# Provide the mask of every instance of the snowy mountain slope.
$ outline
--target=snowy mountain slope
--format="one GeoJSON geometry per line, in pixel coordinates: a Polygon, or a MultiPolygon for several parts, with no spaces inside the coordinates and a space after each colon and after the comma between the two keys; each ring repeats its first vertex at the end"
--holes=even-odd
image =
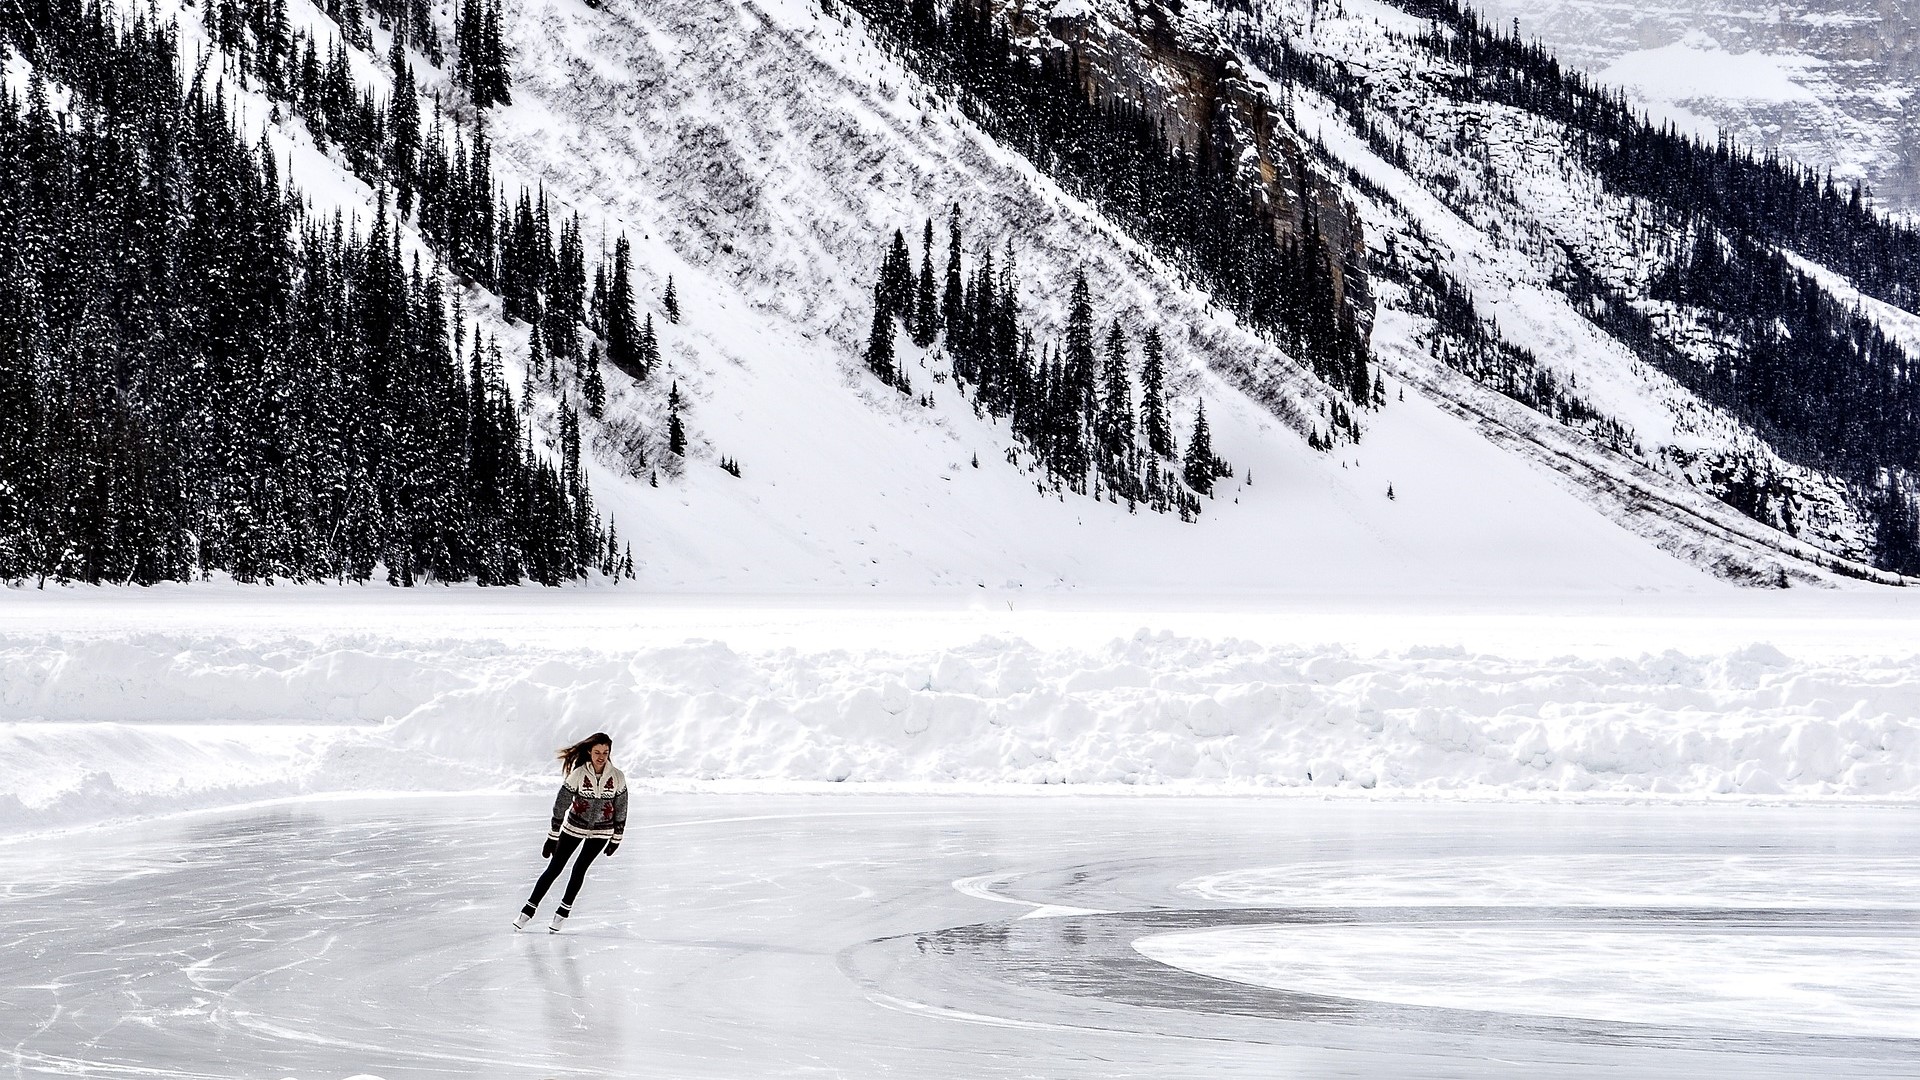
{"type": "Polygon", "coordinates": [[[608,489],[602,500],[642,538],[642,580],[663,586],[1028,585],[1458,588],[1681,585],[1698,580],[1618,531],[1417,402],[1371,419],[1364,443],[1324,458],[1299,439],[1324,394],[1287,359],[1206,309],[1204,298],[1170,283],[1150,258],[1017,159],[987,143],[877,50],[860,30],[804,3],[674,3],[594,9],[561,1],[515,12],[521,76],[514,104],[496,110],[496,166],[631,229],[656,291],[672,271],[688,313],[681,326],[662,329],[671,374],[693,396],[692,427],[711,450],[742,461],[741,479],[698,465],[662,489],[608,489]],[[1012,238],[1026,295],[1061,318],[1065,280],[1083,266],[1102,300],[1096,317],[1159,322],[1188,373],[1177,381],[1183,423],[1197,394],[1208,398],[1217,447],[1241,472],[1194,526],[1076,499],[1044,498],[997,453],[1007,440],[915,367],[910,373],[939,403],[931,412],[908,405],[857,367],[879,237],[955,202],[996,249],[1012,238]],[[1227,381],[1256,392],[1258,404],[1233,393],[1227,381]]]}
{"type": "MultiPolygon", "coordinates": [[[[666,364],[641,386],[610,372],[610,417],[595,431],[597,500],[634,546],[644,585],[685,589],[971,586],[1429,591],[1703,588],[1709,580],[1641,539],[1657,532],[1665,549],[1738,580],[1772,583],[1806,573],[1778,554],[1859,570],[1752,527],[1659,472],[1634,471],[1553,429],[1526,436],[1532,414],[1466,393],[1404,319],[1375,336],[1376,357],[1389,363],[1388,406],[1363,418],[1363,441],[1320,454],[1303,437],[1322,428],[1335,396],[1297,362],[1241,327],[1096,213],[987,138],[876,45],[858,18],[798,0],[691,0],[592,7],[570,0],[530,0],[506,7],[516,80],[513,103],[488,109],[496,177],[506,189],[537,184],[560,212],[579,209],[592,247],[623,233],[634,242],[641,295],[660,329],[666,364]],[[1170,342],[1176,422],[1183,442],[1196,404],[1206,400],[1216,448],[1237,470],[1194,525],[1078,496],[1038,493],[1031,474],[1006,460],[1009,434],[954,395],[940,354],[903,353],[922,407],[872,378],[859,361],[875,264],[893,228],[908,232],[958,204],[969,239],[1018,258],[1022,300],[1056,336],[1073,272],[1084,269],[1094,288],[1097,321],[1159,326],[1170,342]],[[694,444],[684,463],[663,451],[667,389],[683,393],[694,444]],[[671,274],[685,317],[669,325],[658,302],[671,274]],[[722,457],[741,462],[739,478],[717,468],[722,457]]],[[[1561,358],[1642,436],[1674,444],[1697,423],[1708,446],[1739,443],[1739,428],[1674,404],[1670,386],[1619,375],[1620,357],[1561,309],[1525,325],[1536,345],[1581,341],[1561,358]]],[[[228,78],[229,94],[250,130],[264,131],[313,205],[372,217],[374,193],[261,96],[228,78]]],[[[1537,264],[1507,250],[1495,221],[1454,234],[1466,274],[1479,284],[1523,282],[1515,315],[1535,312],[1537,264]]],[[[528,331],[501,321],[496,298],[469,288],[466,305],[508,349],[509,383],[521,384],[528,331]]],[[[369,50],[354,50],[354,77],[378,96],[390,92],[385,32],[375,28],[369,50]]],[[[191,52],[217,53],[189,8],[161,6],[162,17],[179,16],[191,52]]],[[[1365,228],[1372,245],[1414,223],[1378,206],[1365,228]]],[[[1320,21],[1324,42],[1366,41],[1362,18],[1320,21]]],[[[1310,99],[1287,101],[1310,134],[1337,141],[1310,99]]],[[[460,109],[445,72],[418,61],[419,82],[460,109]]],[[[294,19],[324,40],[331,22],[304,0],[295,0],[294,19]]],[[[1182,24],[1213,33],[1220,13],[1194,4],[1182,24]]],[[[556,401],[536,388],[536,417],[551,440],[556,401]]],[[[1128,18],[1096,4],[1108,28],[1128,18]]]]}
{"type": "Polygon", "coordinates": [[[1518,18],[1524,34],[1542,39],[1568,62],[1630,92],[1636,102],[1662,116],[1712,135],[1723,131],[1753,145],[1776,148],[1810,164],[1830,169],[1843,181],[1866,180],[1888,207],[1906,213],[1920,211],[1920,53],[1920,16],[1911,5],[1860,0],[1813,0],[1788,6],[1694,0],[1648,7],[1587,0],[1490,0],[1479,7],[1498,23],[1518,18]]]}
{"type": "MultiPolygon", "coordinates": [[[[1597,325],[1568,284],[1570,274],[1588,273],[1622,296],[1641,298],[1684,240],[1674,235],[1671,212],[1613,192],[1572,157],[1570,134],[1541,115],[1457,94],[1458,71],[1409,40],[1427,27],[1390,5],[1354,0],[1335,12],[1313,16],[1307,3],[1273,5],[1263,18],[1304,54],[1326,62],[1364,96],[1362,110],[1339,106],[1317,87],[1297,85],[1291,89],[1294,121],[1352,176],[1378,265],[1401,264],[1400,274],[1433,270],[1469,296],[1474,310],[1499,339],[1525,351],[1563,392],[1618,426],[1598,433],[1611,452],[1573,451],[1581,473],[1592,466],[1658,497],[1613,499],[1593,477],[1578,483],[1624,515],[1669,535],[1677,519],[1796,557],[1859,563],[1870,556],[1872,529],[1845,480],[1781,457],[1749,424],[1706,402],[1597,325]],[[1729,485],[1759,474],[1791,492],[1777,505],[1748,508],[1760,525],[1699,494],[1730,500],[1729,485]],[[1403,160],[1390,164],[1377,151],[1385,145],[1403,160]]],[[[1727,347],[1685,309],[1643,298],[1637,301],[1669,347],[1709,364],[1727,347]]],[[[1376,340],[1376,351],[1406,378],[1423,365],[1430,388],[1463,382],[1431,364],[1432,350],[1376,340]]],[[[1381,318],[1431,347],[1433,327],[1401,288],[1381,287],[1383,309],[1410,311],[1410,322],[1381,318]]],[[[1537,425],[1502,405],[1464,406],[1460,394],[1446,394],[1470,412],[1506,414],[1498,424],[1517,434],[1537,425]]],[[[1864,309],[1898,341],[1912,316],[1878,303],[1864,309]]],[[[1863,298],[1832,273],[1819,277],[1843,304],[1858,306],[1863,298]]],[[[1518,438],[1546,461],[1566,456],[1521,433],[1518,438]]],[[[1562,428],[1551,438],[1585,441],[1562,428]]]]}

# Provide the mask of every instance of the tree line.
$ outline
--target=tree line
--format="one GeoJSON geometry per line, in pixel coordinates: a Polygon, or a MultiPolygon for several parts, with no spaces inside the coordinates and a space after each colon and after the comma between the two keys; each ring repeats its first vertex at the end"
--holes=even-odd
{"type": "MultiPolygon", "coordinates": [[[[1737,344],[1731,352],[1705,365],[1661,347],[1642,353],[1683,384],[1755,426],[1787,459],[1837,473],[1852,484],[1875,524],[1872,557],[1881,568],[1920,574],[1920,477],[1920,384],[1914,379],[1915,356],[1887,339],[1879,326],[1789,263],[1781,251],[1793,251],[1845,275],[1864,293],[1909,311],[1920,312],[1920,227],[1879,214],[1865,186],[1836,184],[1830,174],[1739,145],[1725,135],[1706,141],[1633,110],[1622,91],[1596,86],[1579,71],[1564,69],[1540,43],[1522,41],[1517,24],[1506,33],[1457,0],[1402,0],[1404,7],[1434,22],[1418,43],[1463,65],[1471,91],[1484,99],[1523,108],[1566,124],[1574,153],[1616,192],[1664,207],[1680,240],[1677,254],[1654,283],[1653,296],[1704,311],[1712,326],[1737,344]]],[[[1777,505],[1777,494],[1736,484],[1722,497],[1738,507],[1777,505]]],[[[1616,304],[1592,308],[1615,320],[1633,318],[1616,304]]]]}
{"type": "MultiPolygon", "coordinates": [[[[1457,100],[1491,102],[1531,112],[1565,126],[1567,151],[1615,193],[1655,210],[1672,253],[1642,296],[1609,284],[1570,249],[1559,285],[1580,312],[1682,386],[1751,426],[1787,461],[1831,473],[1850,485],[1874,523],[1871,557],[1881,568],[1920,573],[1920,536],[1903,525],[1920,517],[1913,463],[1920,462],[1920,384],[1914,380],[1914,359],[1856,307],[1839,301],[1781,253],[1794,250],[1851,276],[1862,291],[1910,308],[1920,299],[1920,232],[1872,212],[1870,195],[1771,154],[1758,155],[1723,138],[1710,144],[1634,112],[1619,91],[1594,86],[1580,72],[1566,70],[1541,46],[1499,29],[1454,0],[1397,0],[1432,24],[1406,40],[1452,62],[1463,73],[1444,92],[1457,100]],[[1686,355],[1665,336],[1644,300],[1676,304],[1711,330],[1720,348],[1709,357],[1686,355]]],[[[1235,43],[1283,83],[1306,86],[1335,104],[1383,159],[1408,169],[1407,149],[1375,119],[1386,112],[1364,81],[1247,21],[1235,27],[1235,43]]],[[[1751,477],[1733,476],[1713,489],[1722,500],[1760,520],[1793,531],[1795,521],[1784,479],[1760,469],[1751,477]]],[[[1517,399],[1541,398],[1494,367],[1472,363],[1464,370],[1517,399]]],[[[1433,192],[1465,217],[1474,215],[1467,189],[1440,187],[1433,192]]],[[[1429,296],[1441,315],[1458,306],[1442,290],[1429,296]]]]}
{"type": "Polygon", "coordinates": [[[1845,274],[1866,293],[1910,311],[1920,310],[1920,228],[1874,211],[1871,192],[1863,184],[1836,184],[1831,175],[1770,152],[1757,152],[1723,135],[1710,141],[1652,119],[1629,104],[1623,90],[1597,85],[1581,71],[1564,68],[1542,44],[1522,40],[1517,23],[1505,32],[1460,0],[1397,0],[1403,8],[1435,24],[1416,43],[1463,65],[1475,95],[1558,120],[1577,136],[1574,146],[1585,162],[1622,193],[1655,199],[1731,232],[1764,237],[1845,274]]]}
{"type": "MultiPolygon", "coordinates": [[[[1296,192],[1305,225],[1301,236],[1282,239],[1277,209],[1237,169],[1239,150],[1218,110],[1210,113],[1193,146],[1169,137],[1164,126],[1133,102],[1094,93],[1078,49],[1043,50],[1033,57],[1018,46],[997,6],[983,0],[951,0],[943,10],[932,0],[850,0],[880,38],[897,46],[910,68],[955,97],[965,114],[998,142],[1022,154],[1062,186],[1085,199],[1211,292],[1224,307],[1307,363],[1319,378],[1364,408],[1373,398],[1365,337],[1352,305],[1336,301],[1335,275],[1338,258],[1318,229],[1308,191],[1296,192]]],[[[1335,432],[1358,433],[1350,413],[1337,408],[1331,420],[1335,432]]]]}
{"type": "Polygon", "coordinates": [[[137,15],[124,28],[76,0],[25,0],[0,21],[0,38],[33,61],[25,102],[9,91],[0,110],[0,577],[148,584],[224,571],[241,581],[365,579],[557,583],[593,571],[631,574],[631,553],[595,511],[581,463],[577,419],[564,410],[558,462],[536,455],[525,407],[504,382],[499,343],[478,333],[442,291],[440,269],[404,255],[398,219],[384,193],[367,225],[308,215],[267,148],[242,139],[219,80],[186,79],[175,30],[137,15]],[[72,107],[58,118],[48,104],[46,72],[72,90],[72,107]]]}
{"type": "MultiPolygon", "coordinates": [[[[369,90],[355,91],[347,42],[370,45],[359,9],[349,0],[332,0],[343,34],[325,44],[326,64],[315,67],[315,41],[284,26],[284,0],[215,0],[204,10],[211,26],[227,27],[242,78],[255,78],[269,95],[284,101],[322,146],[338,146],[351,171],[372,187],[391,186],[397,210],[459,275],[502,296],[504,316],[530,324],[529,365],[553,390],[570,381],[588,416],[602,417],[607,395],[601,360],[640,383],[661,363],[661,352],[651,313],[637,317],[630,243],[622,236],[596,256],[591,281],[579,213],[556,223],[544,190],[505,194],[494,179],[485,108],[510,101],[510,53],[502,43],[498,0],[470,0],[456,9],[454,82],[469,93],[471,124],[437,99],[425,128],[408,46],[437,60],[440,46],[424,0],[374,0],[373,6],[393,32],[387,65],[395,86],[389,102],[380,103],[369,90]],[[284,69],[259,58],[283,55],[309,58],[284,69]]],[[[670,276],[660,306],[670,321],[679,321],[678,298],[670,276]]],[[[684,431],[668,441],[672,454],[684,452],[684,431]]]]}
{"type": "Polygon", "coordinates": [[[864,358],[870,371],[909,396],[914,390],[896,351],[896,335],[902,331],[921,350],[942,345],[958,392],[986,416],[1008,420],[1018,446],[1030,456],[1042,492],[1067,490],[1193,520],[1217,479],[1232,475],[1232,468],[1213,452],[1203,404],[1199,405],[1184,456],[1178,452],[1169,409],[1165,345],[1156,326],[1142,334],[1137,383],[1130,337],[1118,318],[1111,320],[1103,339],[1098,336],[1090,290],[1083,271],[1075,274],[1062,341],[1040,345],[1020,308],[1017,264],[1010,242],[996,261],[991,245],[981,245],[969,271],[958,205],[949,211],[944,275],[935,279],[933,220],[925,222],[918,272],[903,232],[896,230],[882,258],[874,288],[874,311],[864,358]]]}

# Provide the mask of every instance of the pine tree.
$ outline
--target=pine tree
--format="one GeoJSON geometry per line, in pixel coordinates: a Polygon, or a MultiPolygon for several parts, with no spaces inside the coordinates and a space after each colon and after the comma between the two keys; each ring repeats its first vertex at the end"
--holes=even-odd
{"type": "Polygon", "coordinates": [[[419,182],[417,160],[421,151],[419,121],[419,108],[412,71],[401,36],[395,34],[392,61],[394,68],[395,88],[387,115],[389,142],[387,160],[389,180],[396,187],[398,214],[404,218],[412,213],[414,194],[419,182]]]}
{"type": "Polygon", "coordinates": [[[1125,335],[1116,319],[1111,325],[1106,342],[1106,357],[1103,365],[1096,422],[1096,440],[1104,459],[1103,470],[1118,472],[1117,466],[1126,461],[1133,446],[1135,425],[1125,335]]]}
{"type": "Polygon", "coordinates": [[[686,437],[681,415],[681,397],[675,381],[670,390],[669,401],[668,446],[669,452],[677,456],[684,456],[686,449],[686,437]]]}
{"type": "Polygon", "coordinates": [[[929,217],[924,228],[922,259],[917,285],[913,315],[910,321],[912,339],[918,347],[925,348],[932,344],[941,329],[940,313],[937,305],[932,260],[933,238],[933,222],[929,217]]]}
{"type": "Polygon", "coordinates": [[[942,297],[941,323],[948,333],[949,351],[953,348],[955,334],[962,332],[963,304],[962,242],[959,207],[956,202],[950,210],[948,225],[948,253],[942,297]]]}
{"type": "Polygon", "coordinates": [[[457,57],[454,75],[456,85],[467,91],[476,107],[482,109],[496,103],[511,103],[510,56],[502,38],[501,15],[498,0],[466,0],[456,11],[455,46],[457,57]]]}
{"type": "Polygon", "coordinates": [[[662,301],[663,310],[671,324],[679,324],[681,311],[677,296],[674,278],[669,274],[662,301]]]}
{"type": "Polygon", "coordinates": [[[1198,405],[1194,428],[1189,440],[1183,464],[1183,478],[1189,488],[1201,495],[1210,495],[1216,475],[1217,463],[1212,451],[1209,431],[1202,402],[1198,405]]]}
{"type": "Polygon", "coordinates": [[[1066,338],[1065,370],[1064,375],[1076,414],[1081,417],[1090,417],[1094,409],[1097,360],[1093,340],[1093,319],[1090,289],[1083,270],[1077,272],[1071,293],[1066,338]]]}
{"type": "Polygon", "coordinates": [[[888,308],[884,286],[877,283],[874,292],[874,311],[865,358],[866,366],[884,382],[891,384],[895,378],[893,337],[894,333],[894,323],[888,308]]]}
{"type": "Polygon", "coordinates": [[[649,373],[662,362],[662,350],[649,312],[644,317],[639,336],[638,353],[641,371],[649,373]]]}
{"type": "Polygon", "coordinates": [[[616,241],[606,293],[603,301],[604,337],[607,343],[607,361],[636,381],[644,381],[649,374],[640,334],[636,326],[630,268],[630,245],[623,233],[616,241]]]}
{"type": "Polygon", "coordinates": [[[883,261],[879,278],[880,288],[880,301],[891,318],[900,318],[911,322],[915,312],[913,280],[910,257],[902,231],[895,229],[891,245],[883,261]]]}
{"type": "Polygon", "coordinates": [[[1176,450],[1166,403],[1164,353],[1161,336],[1157,327],[1150,327],[1145,336],[1142,382],[1142,396],[1141,419],[1149,453],[1158,458],[1169,459],[1175,456],[1176,450]]]}
{"type": "Polygon", "coordinates": [[[536,391],[536,380],[544,377],[546,357],[540,336],[538,324],[534,324],[529,336],[529,357],[524,374],[521,403],[523,411],[531,412],[536,391]]]}
{"type": "Polygon", "coordinates": [[[605,406],[605,386],[599,369],[601,360],[599,346],[596,342],[590,349],[582,370],[582,393],[588,415],[596,419],[603,417],[605,406]]]}

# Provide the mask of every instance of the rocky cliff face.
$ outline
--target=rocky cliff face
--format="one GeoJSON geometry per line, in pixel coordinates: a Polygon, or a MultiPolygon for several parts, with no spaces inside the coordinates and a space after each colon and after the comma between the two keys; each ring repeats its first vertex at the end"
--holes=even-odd
{"type": "Polygon", "coordinates": [[[1169,139],[1196,149],[1212,138],[1228,144],[1216,150],[1237,161],[1250,184],[1257,184],[1274,213],[1277,239],[1299,238],[1311,227],[1318,230],[1330,251],[1339,253],[1334,268],[1337,296],[1352,307],[1364,333],[1371,326],[1373,305],[1365,270],[1366,241],[1354,209],[1335,184],[1313,165],[1308,145],[1285,117],[1269,80],[1245,68],[1220,32],[1218,9],[1188,10],[1177,0],[1002,0],[1015,35],[1033,50],[1071,50],[1079,56],[1091,94],[1128,99],[1140,104],[1164,126],[1169,139]]]}
{"type": "Polygon", "coordinates": [[[1831,170],[1842,181],[1864,180],[1874,188],[1881,205],[1898,212],[1920,213],[1920,5],[1910,0],[1801,0],[1795,3],[1758,5],[1742,0],[1675,0],[1657,5],[1622,4],[1612,0],[1485,0],[1475,6],[1503,27],[1516,18],[1525,37],[1540,39],[1566,62],[1625,88],[1636,102],[1691,129],[1724,132],[1747,144],[1774,148],[1801,161],[1831,170]]]}

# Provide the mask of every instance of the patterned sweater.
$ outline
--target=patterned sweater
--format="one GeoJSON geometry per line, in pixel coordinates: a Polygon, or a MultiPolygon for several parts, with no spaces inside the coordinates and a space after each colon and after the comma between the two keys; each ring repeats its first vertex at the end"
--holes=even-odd
{"type": "Polygon", "coordinates": [[[550,836],[556,838],[563,832],[577,837],[619,840],[623,835],[627,819],[629,800],[626,779],[621,770],[609,763],[604,772],[595,774],[590,764],[581,766],[568,774],[556,797],[551,817],[550,836]]]}

